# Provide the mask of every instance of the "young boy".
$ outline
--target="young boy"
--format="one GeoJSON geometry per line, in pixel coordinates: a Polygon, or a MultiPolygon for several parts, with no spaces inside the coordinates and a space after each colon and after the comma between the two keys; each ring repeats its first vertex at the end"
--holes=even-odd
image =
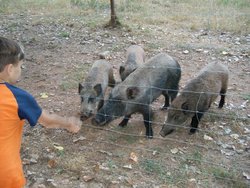
{"type": "Polygon", "coordinates": [[[20,188],[25,186],[25,182],[20,155],[21,139],[24,120],[27,120],[31,126],[35,126],[38,122],[46,128],[64,128],[70,132],[75,133],[79,131],[82,123],[79,118],[73,117],[62,117],[54,114],[50,114],[41,108],[37,103],[33,96],[32,96],[27,92],[13,85],[17,82],[21,74],[21,66],[23,63],[24,53],[20,46],[15,42],[6,38],[0,37],[0,188],[20,188]]]}

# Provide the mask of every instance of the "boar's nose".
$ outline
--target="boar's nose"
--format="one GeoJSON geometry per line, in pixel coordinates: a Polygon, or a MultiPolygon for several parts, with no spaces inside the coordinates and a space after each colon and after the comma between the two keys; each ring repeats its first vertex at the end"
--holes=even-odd
{"type": "Polygon", "coordinates": [[[93,125],[99,125],[100,124],[100,120],[96,119],[97,118],[92,118],[92,120],[91,121],[93,125]]]}
{"type": "Polygon", "coordinates": [[[81,121],[84,121],[88,118],[84,115],[81,115],[80,118],[81,121]]]}

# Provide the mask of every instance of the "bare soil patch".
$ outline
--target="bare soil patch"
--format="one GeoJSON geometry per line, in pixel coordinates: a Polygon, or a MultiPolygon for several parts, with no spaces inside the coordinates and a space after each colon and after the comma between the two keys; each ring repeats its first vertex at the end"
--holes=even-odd
{"type": "Polygon", "coordinates": [[[217,109],[217,104],[213,105],[200,124],[200,131],[194,135],[188,135],[188,128],[179,129],[164,139],[160,137],[159,133],[167,112],[159,109],[163,103],[163,97],[158,98],[152,105],[155,115],[153,128],[154,132],[154,138],[149,140],[145,138],[145,128],[142,121],[142,116],[138,114],[133,115],[127,127],[123,128],[116,127],[121,119],[116,120],[104,127],[94,127],[89,120],[83,123],[81,131],[77,134],[73,135],[63,130],[47,130],[39,125],[31,129],[27,124],[24,130],[21,154],[27,179],[27,187],[57,187],[64,188],[92,187],[213,187],[248,187],[250,182],[246,178],[250,168],[249,148],[250,112],[249,104],[250,98],[250,64],[249,60],[250,52],[250,35],[240,35],[227,32],[215,32],[203,30],[196,31],[173,27],[169,24],[140,26],[136,29],[127,27],[116,29],[108,29],[101,26],[95,27],[79,22],[80,17],[64,17],[39,16],[28,14],[19,14],[1,15],[0,28],[0,35],[18,40],[25,47],[26,61],[23,68],[23,78],[17,85],[33,94],[43,108],[61,115],[78,115],[80,102],[78,94],[78,82],[82,81],[93,62],[99,58],[98,54],[105,51],[110,51],[108,60],[113,66],[116,80],[119,80],[118,71],[120,63],[125,60],[125,49],[134,42],[143,46],[147,55],[147,59],[160,52],[166,52],[178,60],[182,68],[182,76],[180,84],[181,89],[188,80],[196,75],[199,70],[211,61],[218,61],[228,66],[230,71],[229,89],[225,107],[221,110],[217,109]],[[135,155],[138,160],[131,160],[131,153],[135,155]],[[41,93],[46,93],[47,98],[42,98],[41,93]],[[207,136],[212,139],[208,141],[207,136]]]}

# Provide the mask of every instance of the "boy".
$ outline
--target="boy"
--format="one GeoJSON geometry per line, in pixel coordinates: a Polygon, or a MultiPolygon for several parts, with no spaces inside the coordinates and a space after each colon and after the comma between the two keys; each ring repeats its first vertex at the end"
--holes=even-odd
{"type": "Polygon", "coordinates": [[[81,122],[79,118],[73,117],[66,118],[54,114],[50,114],[40,108],[33,96],[32,96],[27,92],[14,86],[21,74],[21,66],[23,63],[24,53],[19,45],[15,42],[4,37],[0,37],[0,188],[20,188],[25,186],[25,182],[20,155],[21,139],[24,122],[25,118],[31,126],[35,126],[38,122],[46,128],[63,128],[73,133],[80,131],[81,122]]]}

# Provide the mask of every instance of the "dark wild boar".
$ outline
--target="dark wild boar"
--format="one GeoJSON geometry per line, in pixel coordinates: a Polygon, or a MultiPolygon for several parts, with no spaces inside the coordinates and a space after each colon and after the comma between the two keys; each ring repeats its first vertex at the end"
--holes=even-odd
{"type": "Polygon", "coordinates": [[[138,112],[142,114],[144,119],[144,123],[146,128],[146,135],[149,139],[153,137],[153,131],[151,126],[152,120],[152,110],[150,106],[151,103],[162,94],[165,96],[165,102],[164,106],[166,109],[169,105],[169,97],[171,101],[175,98],[178,92],[178,86],[181,75],[181,69],[179,64],[173,58],[168,55],[164,53],[160,53],[147,61],[146,63],[139,67],[133,72],[122,82],[114,87],[112,90],[108,100],[106,101],[104,105],[98,112],[93,121],[94,124],[103,125],[119,117],[124,116],[124,120],[118,125],[123,127],[127,125],[128,121],[132,114],[138,112]]]}
{"type": "Polygon", "coordinates": [[[191,121],[191,125],[190,134],[195,133],[198,127],[199,122],[205,112],[209,109],[211,105],[216,99],[219,93],[221,97],[218,108],[222,108],[225,102],[225,95],[227,90],[228,82],[228,78],[229,72],[226,66],[219,63],[210,63],[205,67],[201,70],[197,77],[189,81],[185,87],[175,99],[169,107],[166,121],[163,126],[162,130],[160,131],[160,135],[164,137],[174,131],[176,127],[183,126],[187,123],[191,121]]]}
{"type": "Polygon", "coordinates": [[[131,45],[127,50],[126,58],[126,62],[122,65],[121,65],[119,70],[120,76],[122,81],[139,66],[143,64],[145,60],[145,53],[142,47],[137,45],[131,45]]]}
{"type": "Polygon", "coordinates": [[[110,64],[105,60],[97,60],[93,65],[90,70],[83,84],[79,83],[79,91],[78,91],[81,98],[81,106],[80,108],[81,120],[84,120],[88,118],[93,114],[97,112],[97,110],[101,108],[103,105],[105,92],[108,86],[114,87],[115,83],[115,81],[113,76],[113,72],[112,65],[110,64]]]}

